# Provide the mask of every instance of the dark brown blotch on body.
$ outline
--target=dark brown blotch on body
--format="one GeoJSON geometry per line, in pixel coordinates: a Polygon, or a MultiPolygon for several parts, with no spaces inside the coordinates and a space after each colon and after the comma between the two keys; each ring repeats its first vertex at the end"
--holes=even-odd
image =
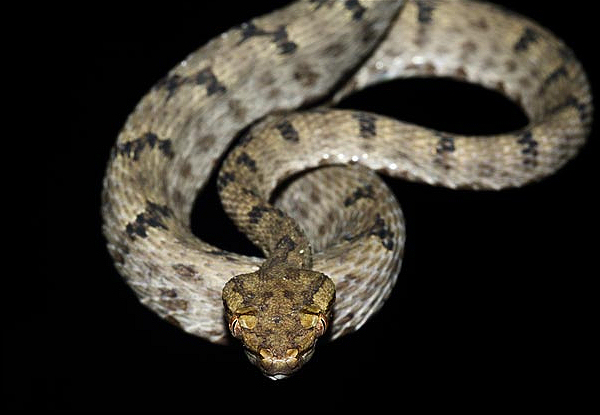
{"type": "Polygon", "coordinates": [[[370,199],[374,199],[375,195],[372,185],[366,183],[366,185],[358,187],[353,191],[353,193],[344,200],[344,206],[347,207],[354,205],[358,200],[366,198],[370,199]]]}
{"type": "Polygon", "coordinates": [[[184,200],[183,196],[180,190],[176,189],[174,189],[172,193],[171,199],[174,206],[177,207],[182,207],[184,200]]]}
{"type": "Polygon", "coordinates": [[[278,249],[283,249],[289,252],[289,251],[293,251],[296,247],[297,245],[291,237],[287,235],[285,235],[279,239],[277,243],[275,248],[278,249]]]}
{"type": "Polygon", "coordinates": [[[424,24],[428,24],[432,22],[433,12],[435,8],[433,2],[426,0],[417,0],[416,3],[418,10],[417,19],[419,23],[424,24]]]}
{"type": "Polygon", "coordinates": [[[421,64],[416,64],[411,62],[405,66],[405,69],[409,71],[416,71],[421,74],[428,75],[435,75],[436,71],[436,68],[434,64],[430,62],[426,62],[421,64]]]}
{"type": "Polygon", "coordinates": [[[478,48],[477,44],[475,42],[468,40],[470,41],[466,41],[461,44],[461,58],[462,60],[466,59],[477,52],[478,48]]]}
{"type": "Polygon", "coordinates": [[[159,299],[160,304],[166,308],[172,311],[183,311],[187,310],[188,305],[188,301],[178,298],[178,294],[175,289],[166,289],[160,288],[159,290],[160,294],[159,299]]]}
{"type": "Polygon", "coordinates": [[[273,34],[273,41],[279,48],[280,54],[292,54],[296,51],[297,47],[298,47],[296,43],[289,40],[287,30],[285,26],[281,25],[273,34]]]}
{"type": "Polygon", "coordinates": [[[378,214],[376,216],[375,222],[367,234],[378,237],[381,241],[382,245],[388,250],[392,251],[394,244],[394,233],[390,231],[386,224],[384,219],[378,214]]]}
{"type": "Polygon", "coordinates": [[[160,296],[163,297],[171,298],[175,298],[177,297],[177,293],[176,290],[172,289],[162,289],[161,287],[160,292],[160,296]]]}
{"type": "Polygon", "coordinates": [[[517,62],[511,59],[510,59],[505,62],[505,68],[508,73],[512,73],[516,71],[518,67],[517,62]]]}
{"type": "Polygon", "coordinates": [[[441,133],[435,133],[439,138],[435,150],[436,156],[435,154],[434,163],[446,170],[450,170],[451,166],[449,158],[451,153],[455,152],[455,144],[453,136],[441,133]]]}
{"type": "Polygon", "coordinates": [[[440,134],[442,133],[438,134],[439,140],[436,147],[436,153],[438,154],[442,154],[447,152],[451,152],[455,151],[454,137],[446,134],[440,134]]]}
{"type": "Polygon", "coordinates": [[[116,264],[123,265],[125,262],[125,257],[129,252],[129,248],[125,245],[120,245],[116,246],[111,244],[108,244],[108,249],[110,254],[114,260],[116,264]]]}
{"type": "Polygon", "coordinates": [[[332,57],[335,58],[340,56],[345,52],[347,48],[345,44],[341,42],[336,42],[338,43],[333,43],[324,48],[323,53],[323,57],[328,58],[332,57]]]}
{"type": "Polygon", "coordinates": [[[505,85],[503,81],[498,81],[495,86],[495,90],[504,95],[506,95],[506,89],[505,85]]]}
{"type": "Polygon", "coordinates": [[[361,41],[365,44],[369,44],[374,41],[377,37],[378,32],[377,31],[374,27],[374,23],[372,22],[368,22],[363,25],[362,32],[361,41]]]}
{"type": "Polygon", "coordinates": [[[562,78],[567,78],[569,74],[567,69],[565,65],[561,65],[549,74],[543,82],[538,92],[538,95],[542,95],[546,91],[548,87],[557,82],[562,78]]]}
{"type": "Polygon", "coordinates": [[[456,69],[454,73],[454,77],[460,80],[466,80],[468,75],[464,67],[461,66],[456,69]]]}
{"type": "Polygon", "coordinates": [[[252,208],[248,213],[249,222],[255,224],[256,224],[262,219],[263,215],[271,210],[270,208],[265,206],[260,205],[256,205],[252,207],[252,208]]]}
{"type": "Polygon", "coordinates": [[[365,138],[370,138],[376,136],[377,132],[376,125],[376,117],[371,114],[363,112],[356,112],[351,115],[358,121],[359,127],[359,133],[360,137],[365,138]]]}
{"type": "Polygon", "coordinates": [[[481,17],[481,18],[474,20],[470,22],[472,27],[477,28],[475,29],[485,30],[489,29],[489,25],[487,21],[484,17],[481,17]]]}
{"type": "Polygon", "coordinates": [[[352,16],[353,20],[361,20],[361,19],[363,15],[366,10],[360,3],[358,0],[345,0],[344,4],[346,9],[352,12],[352,16]]]}
{"type": "Polygon", "coordinates": [[[537,152],[538,143],[533,137],[531,131],[526,131],[518,137],[517,143],[521,146],[521,152],[524,157],[523,160],[523,164],[529,166],[533,167],[537,166],[537,162],[538,150],[537,152]]]}
{"type": "Polygon", "coordinates": [[[591,121],[592,111],[592,106],[589,104],[580,102],[577,98],[571,95],[572,96],[567,96],[563,102],[554,107],[549,110],[549,113],[555,113],[569,107],[574,108],[578,111],[580,118],[581,122],[586,124],[591,121]]]}
{"type": "Polygon", "coordinates": [[[156,148],[166,157],[171,159],[174,155],[171,145],[171,140],[167,139],[160,139],[154,132],[148,132],[138,138],[124,143],[117,144],[113,156],[119,155],[127,157],[135,161],[139,160],[141,153],[147,148],[152,149],[156,148]]]}
{"type": "Polygon", "coordinates": [[[201,136],[196,142],[196,146],[199,152],[200,152],[204,153],[209,151],[209,149],[213,147],[215,142],[216,142],[216,136],[213,134],[208,134],[201,136]]]}
{"type": "Polygon", "coordinates": [[[188,79],[177,74],[171,76],[167,76],[162,79],[155,85],[155,89],[161,88],[165,88],[167,92],[166,100],[168,101],[172,96],[174,96],[180,87],[182,85],[188,82],[188,79]]]}
{"type": "Polygon", "coordinates": [[[298,47],[296,43],[289,40],[287,31],[285,26],[281,25],[276,29],[272,31],[265,30],[256,26],[253,22],[242,23],[240,27],[241,33],[241,38],[238,42],[238,46],[251,38],[263,36],[271,37],[271,41],[277,45],[280,54],[293,54],[298,47]]]}
{"type": "Polygon", "coordinates": [[[320,76],[318,73],[311,69],[310,65],[306,63],[299,63],[296,67],[293,75],[294,79],[304,87],[311,87],[315,85],[320,76]]]}
{"type": "Polygon", "coordinates": [[[177,274],[181,277],[185,279],[200,279],[198,275],[197,276],[197,271],[192,265],[182,264],[174,264],[172,267],[177,274]]]}
{"type": "Polygon", "coordinates": [[[234,181],[235,181],[235,176],[234,172],[226,171],[221,171],[217,179],[217,189],[220,191],[226,187],[229,184],[234,181]]]}
{"type": "Polygon", "coordinates": [[[174,298],[164,297],[161,296],[161,298],[159,301],[161,305],[168,309],[172,311],[183,311],[187,310],[188,306],[188,302],[186,300],[174,298]]]}
{"type": "Polygon", "coordinates": [[[235,99],[232,99],[228,102],[228,106],[235,119],[239,121],[244,121],[247,113],[247,109],[243,107],[243,106],[240,101],[235,99]]]}
{"type": "Polygon", "coordinates": [[[171,324],[181,329],[183,328],[183,327],[179,321],[173,316],[172,315],[168,315],[164,317],[164,321],[165,320],[171,324]]]}
{"type": "Polygon", "coordinates": [[[285,140],[292,142],[299,142],[299,135],[297,130],[293,126],[290,121],[286,120],[282,120],[277,124],[275,126],[285,140]]]}
{"type": "Polygon", "coordinates": [[[482,65],[482,69],[486,70],[495,69],[498,65],[495,58],[492,56],[488,56],[484,58],[482,65]]]}
{"type": "Polygon", "coordinates": [[[333,1],[331,0],[309,0],[309,2],[315,4],[315,6],[314,10],[317,10],[327,3],[331,3],[333,1]]]}
{"type": "Polygon", "coordinates": [[[281,89],[275,87],[268,90],[267,95],[268,98],[271,99],[275,99],[281,95],[282,93],[281,89]]]}
{"type": "Polygon", "coordinates": [[[238,45],[255,36],[261,36],[269,33],[259,28],[251,21],[247,22],[241,24],[240,28],[241,32],[241,38],[238,42],[238,45]]]}
{"type": "Polygon", "coordinates": [[[196,76],[195,80],[198,85],[203,85],[206,87],[207,95],[211,96],[212,95],[218,93],[224,93],[227,91],[226,86],[220,83],[210,67],[208,67],[199,71],[196,76]]]}
{"type": "Polygon", "coordinates": [[[482,177],[487,178],[492,177],[495,173],[495,168],[493,165],[486,163],[483,162],[478,164],[477,169],[477,174],[482,177]]]}
{"type": "Polygon", "coordinates": [[[525,89],[529,89],[532,85],[531,79],[527,77],[523,76],[525,77],[520,77],[517,81],[520,87],[524,88],[525,89]]]}
{"type": "Polygon", "coordinates": [[[244,152],[243,152],[236,158],[236,162],[238,165],[242,165],[244,166],[249,170],[254,173],[257,172],[257,167],[256,162],[248,153],[244,152]]]}
{"type": "Polygon", "coordinates": [[[539,33],[534,29],[530,27],[525,27],[525,28],[522,34],[514,45],[513,48],[515,52],[522,52],[528,49],[529,45],[537,41],[539,37],[539,33]]]}
{"type": "Polygon", "coordinates": [[[313,204],[319,204],[321,199],[321,195],[319,191],[320,190],[314,189],[313,188],[309,195],[310,199],[313,204]]]}
{"type": "Polygon", "coordinates": [[[135,221],[127,223],[125,231],[131,238],[137,237],[147,238],[147,229],[150,227],[168,230],[168,228],[164,222],[165,218],[168,218],[172,216],[172,211],[168,206],[156,204],[148,201],[145,211],[137,215],[135,221]]]}
{"type": "Polygon", "coordinates": [[[181,165],[180,172],[181,177],[185,178],[186,179],[190,177],[191,175],[191,164],[188,162],[186,161],[181,165]]]}
{"type": "Polygon", "coordinates": [[[262,87],[266,87],[271,85],[276,82],[276,79],[274,75],[271,71],[268,70],[264,72],[257,78],[259,82],[262,87]]]}

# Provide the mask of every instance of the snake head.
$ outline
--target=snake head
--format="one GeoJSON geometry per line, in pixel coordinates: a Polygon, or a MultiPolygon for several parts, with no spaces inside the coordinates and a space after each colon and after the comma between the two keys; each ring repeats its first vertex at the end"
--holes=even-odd
{"type": "Polygon", "coordinates": [[[333,281],[324,274],[311,270],[275,267],[237,276],[228,281],[223,290],[223,299],[230,330],[233,336],[241,340],[249,360],[271,379],[282,379],[296,371],[309,360],[313,353],[317,339],[326,331],[335,297],[335,287],[333,281]]]}

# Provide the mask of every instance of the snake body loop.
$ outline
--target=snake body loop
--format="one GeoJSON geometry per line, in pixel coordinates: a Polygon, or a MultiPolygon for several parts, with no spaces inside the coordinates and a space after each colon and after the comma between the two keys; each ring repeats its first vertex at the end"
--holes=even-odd
{"type": "Polygon", "coordinates": [[[360,1],[303,0],[229,30],[187,57],[143,97],[126,122],[112,150],[104,181],[102,200],[103,230],[116,267],[144,304],[184,330],[215,343],[224,343],[231,333],[242,340],[247,356],[267,375],[277,380],[294,372],[313,355],[316,339],[328,330],[333,339],[359,328],[386,301],[400,269],[405,234],[403,217],[395,197],[374,172],[450,188],[499,189],[521,186],[552,174],[574,156],[584,143],[591,125],[592,103],[587,77],[572,51],[551,33],[530,20],[490,4],[456,0],[360,1]],[[310,109],[310,103],[327,100],[329,106],[351,93],[386,80],[421,76],[444,76],[475,83],[498,91],[521,105],[530,122],[520,130],[492,136],[466,136],[437,131],[366,112],[333,109],[325,106],[310,109]],[[224,208],[237,225],[265,253],[266,260],[224,251],[197,238],[190,232],[190,213],[196,194],[203,187],[224,152],[238,133],[253,124],[222,164],[217,183],[224,208]],[[300,176],[271,201],[274,189],[296,174],[300,176]]]}

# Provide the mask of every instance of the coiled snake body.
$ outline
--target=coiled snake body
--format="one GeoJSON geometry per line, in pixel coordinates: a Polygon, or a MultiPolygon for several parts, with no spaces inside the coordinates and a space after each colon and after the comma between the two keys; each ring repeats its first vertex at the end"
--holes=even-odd
{"type": "Polygon", "coordinates": [[[316,341],[327,329],[333,339],[358,328],[383,304],[394,284],[400,268],[404,238],[403,218],[396,199],[374,172],[451,188],[496,189],[520,186],[552,174],[577,153],[590,129],[592,109],[590,90],[583,69],[568,47],[537,23],[490,4],[452,0],[367,1],[303,0],[226,32],[186,58],[144,96],[126,122],[112,150],[104,182],[102,203],[103,229],[114,264],[145,305],[182,329],[215,343],[225,342],[231,333],[242,340],[247,356],[268,376],[277,380],[297,370],[313,354],[316,341]],[[530,123],[519,131],[487,137],[469,137],[432,130],[365,112],[337,110],[322,106],[298,112],[288,112],[315,102],[335,103],[352,92],[389,79],[419,76],[445,76],[476,83],[499,91],[522,106],[530,123]],[[266,260],[223,251],[193,236],[188,221],[195,196],[208,179],[224,151],[240,131],[255,122],[224,161],[217,182],[224,208],[241,230],[265,253],[266,260]],[[274,206],[269,199],[276,187],[291,176],[310,170],[284,189],[274,206]]]}

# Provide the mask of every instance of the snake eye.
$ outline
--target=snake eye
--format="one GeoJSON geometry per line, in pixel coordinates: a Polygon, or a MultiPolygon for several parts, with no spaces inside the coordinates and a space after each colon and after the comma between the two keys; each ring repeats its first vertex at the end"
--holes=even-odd
{"type": "Polygon", "coordinates": [[[300,315],[300,321],[303,327],[312,329],[316,329],[317,337],[323,335],[326,330],[328,325],[328,318],[316,309],[309,307],[305,307],[303,311],[300,315]]]}
{"type": "Polygon", "coordinates": [[[237,317],[234,317],[231,321],[229,325],[230,332],[231,332],[233,336],[237,338],[241,337],[242,331],[242,329],[240,325],[237,317]]]}

